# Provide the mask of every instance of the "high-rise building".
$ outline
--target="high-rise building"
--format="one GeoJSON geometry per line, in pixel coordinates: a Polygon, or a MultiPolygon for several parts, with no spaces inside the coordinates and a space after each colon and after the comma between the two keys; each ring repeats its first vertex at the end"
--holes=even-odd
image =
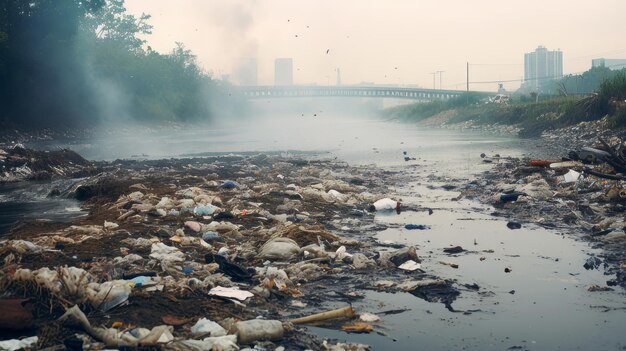
{"type": "Polygon", "coordinates": [[[275,61],[275,85],[280,86],[293,85],[293,62],[292,58],[276,58],[275,61]]]}
{"type": "Polygon", "coordinates": [[[526,53],[524,57],[524,81],[527,86],[534,90],[543,90],[540,88],[547,86],[550,81],[562,78],[563,76],[563,55],[560,50],[550,51],[546,48],[540,45],[534,52],[526,53]]]}
{"type": "Polygon", "coordinates": [[[247,86],[256,86],[258,82],[257,77],[257,62],[256,58],[247,58],[242,60],[239,65],[236,69],[234,73],[234,77],[237,84],[247,86]]]}
{"type": "Polygon", "coordinates": [[[625,68],[626,68],[626,59],[610,59],[600,58],[598,59],[593,59],[592,62],[592,67],[606,67],[612,70],[619,70],[625,68]]]}

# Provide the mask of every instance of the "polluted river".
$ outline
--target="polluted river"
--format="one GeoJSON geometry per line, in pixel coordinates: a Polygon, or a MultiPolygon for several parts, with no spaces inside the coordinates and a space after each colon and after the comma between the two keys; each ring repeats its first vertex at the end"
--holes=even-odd
{"type": "MultiPolygon", "coordinates": [[[[513,137],[465,130],[425,129],[417,126],[357,117],[322,115],[317,116],[262,117],[237,126],[157,129],[139,137],[132,131],[114,135],[104,134],[88,140],[36,143],[25,145],[34,149],[70,148],[88,160],[102,161],[127,160],[156,160],[266,154],[288,159],[324,160],[380,169],[393,180],[384,196],[396,199],[408,210],[377,212],[364,235],[368,236],[368,252],[385,252],[408,246],[415,246],[423,270],[434,277],[454,282],[455,292],[449,296],[434,300],[396,289],[388,289],[386,276],[363,274],[350,282],[352,288],[344,293],[354,298],[319,300],[315,306],[291,304],[311,313],[342,308],[348,301],[357,312],[378,315],[371,333],[348,333],[333,325],[307,326],[308,331],[322,339],[370,345],[373,350],[448,349],[484,350],[520,349],[525,350],[613,350],[626,348],[626,337],[623,332],[626,319],[624,293],[620,286],[611,291],[589,292],[588,286],[603,285],[609,278],[602,266],[586,269],[585,264],[590,257],[602,254],[601,250],[577,238],[573,229],[562,227],[548,229],[533,223],[521,223],[519,230],[506,227],[510,220],[502,215],[494,216],[496,208],[462,196],[462,188],[473,182],[475,189],[482,186],[481,174],[493,168],[495,163],[484,163],[481,154],[491,157],[497,154],[502,158],[541,155],[538,143],[513,137]]],[[[56,181],[5,185],[0,189],[0,232],[5,237],[12,226],[37,220],[68,223],[87,215],[77,200],[47,196],[52,189],[69,187],[56,181]]],[[[335,216],[333,232],[345,236],[360,229],[351,222],[335,216]]],[[[315,288],[332,290],[329,282],[323,281],[315,288]]]]}

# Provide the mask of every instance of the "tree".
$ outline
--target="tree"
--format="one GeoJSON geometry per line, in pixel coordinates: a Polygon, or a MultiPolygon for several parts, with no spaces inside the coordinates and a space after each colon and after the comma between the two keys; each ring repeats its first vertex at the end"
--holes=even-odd
{"type": "Polygon", "coordinates": [[[225,98],[229,94],[200,69],[193,53],[180,42],[169,54],[161,54],[148,48],[144,50],[144,36],[151,33],[150,16],[143,14],[138,17],[126,13],[124,0],[6,0],[0,6],[0,107],[0,122],[36,128],[47,127],[73,127],[83,125],[93,126],[96,122],[124,117],[142,120],[185,120],[207,118],[212,114],[211,103],[226,105],[234,111],[242,104],[233,98],[225,98]]]}
{"type": "Polygon", "coordinates": [[[128,50],[135,52],[142,51],[142,45],[146,42],[137,36],[151,34],[153,26],[147,23],[151,16],[144,13],[138,18],[133,15],[127,14],[124,4],[124,0],[107,0],[105,5],[97,11],[86,16],[81,23],[83,31],[89,35],[94,35],[96,39],[109,41],[115,43],[128,50]]]}
{"type": "Polygon", "coordinates": [[[3,107],[2,113],[6,119],[10,117],[22,123],[39,126],[69,122],[76,116],[86,100],[85,91],[85,83],[81,77],[72,73],[78,61],[72,55],[79,21],[87,13],[95,11],[102,6],[104,0],[5,0],[0,8],[0,31],[3,39],[0,43],[0,102],[3,107]]]}

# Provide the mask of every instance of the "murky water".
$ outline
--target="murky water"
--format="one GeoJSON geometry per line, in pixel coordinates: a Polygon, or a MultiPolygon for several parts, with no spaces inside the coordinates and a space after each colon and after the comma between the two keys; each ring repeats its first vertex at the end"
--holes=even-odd
{"type": "Polygon", "coordinates": [[[380,292],[369,292],[365,301],[356,303],[357,310],[372,312],[400,309],[411,310],[397,315],[383,316],[381,325],[388,336],[372,335],[353,335],[317,328],[316,332],[328,337],[371,344],[376,349],[406,350],[411,349],[443,350],[454,349],[481,350],[500,350],[518,346],[529,350],[579,349],[611,350],[620,349],[626,345],[623,327],[626,322],[624,291],[608,292],[588,292],[587,288],[593,284],[604,285],[609,278],[600,270],[586,270],[582,267],[589,254],[597,254],[587,243],[576,241],[558,231],[550,231],[531,225],[515,230],[507,229],[505,220],[495,219],[487,213],[492,210],[469,201],[453,202],[448,201],[455,193],[440,191],[431,191],[420,185],[408,186],[406,200],[436,209],[433,214],[406,212],[398,216],[378,216],[377,221],[394,224],[417,223],[431,226],[431,230],[407,230],[401,227],[388,229],[376,235],[379,240],[418,246],[418,255],[423,259],[422,268],[444,278],[457,280],[459,285],[476,284],[481,288],[478,292],[462,288],[462,295],[452,304],[456,311],[474,311],[468,314],[450,312],[441,304],[428,303],[407,293],[391,294],[380,292]],[[446,255],[441,249],[458,244],[470,252],[457,255],[446,255]],[[457,263],[460,267],[456,269],[439,262],[457,263]],[[507,266],[512,270],[509,274],[504,271],[507,266]]]}
{"type": "Polygon", "coordinates": [[[515,347],[532,350],[575,349],[613,350],[625,347],[626,303],[622,289],[611,292],[588,292],[587,287],[592,284],[603,285],[611,277],[598,270],[587,271],[582,266],[588,255],[598,253],[586,243],[573,240],[568,234],[528,225],[518,230],[507,229],[505,220],[492,217],[488,206],[469,201],[451,201],[458,193],[436,189],[426,176],[433,175],[449,179],[452,184],[465,181],[490,166],[480,162],[480,153],[517,156],[537,152],[532,144],[508,137],[496,137],[475,132],[420,129],[414,126],[354,118],[314,117],[309,116],[252,120],[230,127],[158,131],[143,136],[131,131],[121,136],[106,135],[87,142],[73,142],[71,147],[89,159],[142,158],[178,157],[187,155],[251,151],[320,152],[322,157],[336,157],[353,164],[371,164],[410,173],[414,182],[398,185],[395,190],[405,202],[435,209],[432,216],[425,212],[405,212],[400,215],[377,216],[376,221],[392,224],[391,228],[377,234],[377,239],[418,246],[423,268],[442,277],[457,280],[459,284],[478,284],[480,291],[464,290],[453,305],[456,310],[473,310],[471,314],[449,312],[442,304],[427,302],[407,293],[368,292],[366,298],[356,304],[357,310],[375,313],[382,310],[408,308],[407,312],[383,317],[376,327],[387,335],[359,335],[318,328],[310,328],[326,337],[370,344],[376,349],[397,350],[419,349],[436,350],[460,349],[499,350],[515,347]],[[459,245],[471,252],[453,256],[444,255],[442,248],[459,245]],[[411,231],[402,228],[407,223],[431,225],[431,229],[411,231]],[[458,269],[443,265],[440,261],[457,263],[458,269]],[[416,160],[404,161],[405,154],[416,160]],[[504,267],[510,267],[512,271],[505,274],[504,267]]]}
{"type": "Polygon", "coordinates": [[[30,221],[42,221],[69,222],[86,214],[80,210],[80,203],[73,199],[58,197],[49,197],[51,190],[54,189],[65,190],[73,182],[65,181],[43,182],[35,182],[8,184],[0,184],[0,237],[8,232],[14,227],[30,221]]]}

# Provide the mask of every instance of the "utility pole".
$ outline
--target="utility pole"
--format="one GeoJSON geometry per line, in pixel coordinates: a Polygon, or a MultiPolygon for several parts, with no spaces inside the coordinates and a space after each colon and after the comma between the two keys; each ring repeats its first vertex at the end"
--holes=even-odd
{"type": "Polygon", "coordinates": [[[466,105],[469,105],[469,62],[466,62],[466,105]]]}
{"type": "Polygon", "coordinates": [[[429,73],[433,75],[433,90],[436,89],[436,76],[437,72],[431,72],[433,73],[429,73]]]}
{"type": "Polygon", "coordinates": [[[466,89],[468,93],[469,91],[469,62],[467,62],[466,69],[466,89]]]}
{"type": "Polygon", "coordinates": [[[439,88],[441,91],[442,87],[442,73],[446,72],[444,71],[437,71],[437,72],[439,75],[440,88],[439,88]]]}

